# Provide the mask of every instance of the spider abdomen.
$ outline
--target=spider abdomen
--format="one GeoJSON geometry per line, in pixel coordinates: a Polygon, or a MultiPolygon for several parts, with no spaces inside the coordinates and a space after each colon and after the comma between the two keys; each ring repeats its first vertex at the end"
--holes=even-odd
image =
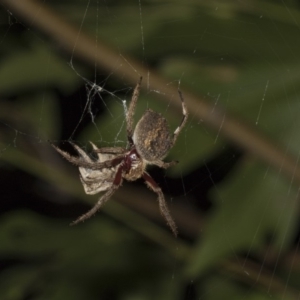
{"type": "Polygon", "coordinates": [[[149,162],[154,162],[154,161],[163,159],[167,154],[169,150],[172,146],[172,136],[170,135],[169,128],[168,124],[165,118],[160,114],[149,109],[144,113],[144,114],[137,124],[134,131],[133,137],[133,141],[137,151],[140,156],[145,160],[149,162]]]}

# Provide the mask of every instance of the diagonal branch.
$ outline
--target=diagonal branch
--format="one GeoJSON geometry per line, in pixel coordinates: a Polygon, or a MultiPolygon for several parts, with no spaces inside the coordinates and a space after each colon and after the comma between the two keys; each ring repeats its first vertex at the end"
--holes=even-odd
{"type": "MultiPolygon", "coordinates": [[[[113,69],[115,74],[123,78],[126,77],[131,84],[135,85],[138,77],[142,76],[146,77],[149,73],[149,69],[133,59],[126,57],[127,65],[121,62],[116,69],[116,63],[121,60],[119,53],[108,47],[99,40],[95,41],[75,27],[65,21],[43,3],[31,0],[0,0],[0,3],[15,14],[19,15],[24,21],[42,31],[58,42],[61,47],[90,64],[105,69],[108,73],[113,69]]],[[[219,109],[215,109],[207,102],[198,96],[196,96],[183,89],[182,92],[187,100],[188,110],[198,118],[203,120],[206,124],[215,130],[218,131],[230,141],[274,168],[281,170],[284,174],[293,180],[300,182],[300,168],[298,167],[296,158],[282,149],[274,145],[268,138],[249,126],[242,120],[236,118],[226,112],[219,109]]],[[[161,91],[159,96],[166,101],[173,95],[177,93],[177,89],[167,84],[167,80],[151,70],[151,76],[148,81],[152,89],[161,91]]],[[[179,111],[181,105],[180,103],[174,102],[179,111]]]]}

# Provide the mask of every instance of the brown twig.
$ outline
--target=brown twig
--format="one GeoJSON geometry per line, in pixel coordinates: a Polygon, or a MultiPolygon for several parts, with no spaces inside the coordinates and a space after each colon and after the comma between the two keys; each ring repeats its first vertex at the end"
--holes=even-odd
{"type": "MultiPolygon", "coordinates": [[[[48,35],[67,51],[84,60],[91,65],[100,67],[108,72],[114,71],[114,73],[121,77],[126,77],[131,84],[135,85],[138,77],[142,75],[147,78],[147,74],[149,74],[149,69],[145,67],[135,60],[127,57],[126,58],[127,63],[120,57],[119,53],[109,48],[99,40],[95,41],[79,30],[65,21],[43,3],[31,0],[0,0],[3,5],[15,14],[19,15],[29,25],[37,28],[48,35]],[[120,61],[119,65],[116,69],[116,63],[120,61]]],[[[215,109],[208,103],[199,97],[194,95],[183,89],[182,91],[187,99],[187,104],[190,112],[227,138],[232,142],[274,168],[281,171],[288,177],[300,183],[300,169],[297,164],[297,161],[291,154],[276,146],[265,136],[253,129],[242,121],[219,109],[215,109]]],[[[167,84],[167,80],[151,70],[149,80],[149,84],[152,89],[161,91],[160,95],[164,100],[169,101],[170,95],[177,94],[177,88],[167,84]]],[[[180,110],[180,103],[174,102],[180,110]]]]}

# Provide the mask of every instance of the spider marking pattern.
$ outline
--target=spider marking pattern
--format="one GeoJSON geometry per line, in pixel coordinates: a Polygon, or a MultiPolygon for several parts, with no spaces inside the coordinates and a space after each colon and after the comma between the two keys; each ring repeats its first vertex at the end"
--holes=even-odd
{"type": "Polygon", "coordinates": [[[109,147],[99,148],[91,142],[93,152],[97,155],[97,159],[93,160],[85,151],[75,144],[71,143],[80,156],[72,156],[68,153],[53,145],[54,149],[62,155],[69,162],[79,167],[80,179],[83,185],[86,194],[94,195],[100,192],[105,192],[94,206],[87,212],[70,224],[73,225],[83,221],[89,218],[97,212],[110,198],[121,185],[123,180],[134,181],[142,177],[149,188],[157,194],[160,212],[175,236],[177,236],[177,230],[176,225],[170,213],[162,190],[146,170],[147,165],[154,165],[165,169],[175,165],[178,161],[163,162],[164,158],[175,143],[179,135],[187,121],[188,114],[182,93],[178,90],[179,96],[181,101],[183,118],[180,124],[171,135],[168,124],[165,118],[160,114],[148,108],[133,129],[134,114],[140,90],[142,79],[141,77],[134,90],[126,117],[127,132],[128,144],[127,148],[115,147],[109,147]]]}

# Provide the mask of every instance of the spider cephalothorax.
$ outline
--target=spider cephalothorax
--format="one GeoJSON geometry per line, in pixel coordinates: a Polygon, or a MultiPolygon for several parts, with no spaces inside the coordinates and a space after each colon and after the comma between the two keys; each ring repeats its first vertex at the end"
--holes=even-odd
{"type": "Polygon", "coordinates": [[[112,147],[99,148],[92,143],[93,150],[97,155],[97,160],[92,160],[79,146],[72,144],[80,156],[78,157],[72,156],[53,145],[54,148],[66,159],[70,162],[79,167],[81,181],[87,194],[95,194],[103,191],[107,191],[98,201],[93,208],[73,222],[72,224],[76,224],[89,218],[99,210],[101,206],[105,203],[120,186],[123,179],[133,181],[142,177],[145,181],[148,187],[158,194],[159,207],[161,212],[175,236],[177,235],[177,231],[175,223],[171,216],[161,189],[153,179],[146,171],[146,166],[150,164],[163,168],[167,168],[177,163],[176,161],[166,162],[162,160],[175,143],[180,132],[186,123],[188,114],[181,92],[179,94],[182,104],[183,119],[172,135],[170,133],[166,119],[160,114],[149,109],[144,114],[138,122],[133,132],[133,118],[138,97],[142,78],[141,78],[134,90],[131,102],[126,117],[128,144],[128,148],[112,147]]]}

